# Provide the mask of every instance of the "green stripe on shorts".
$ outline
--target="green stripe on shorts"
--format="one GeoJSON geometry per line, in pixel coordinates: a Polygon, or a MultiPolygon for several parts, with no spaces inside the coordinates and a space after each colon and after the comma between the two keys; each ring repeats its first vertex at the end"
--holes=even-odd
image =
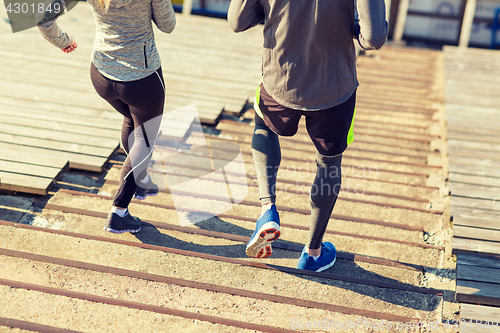
{"type": "Polygon", "coordinates": [[[254,104],[254,109],[257,114],[258,114],[261,119],[264,119],[262,112],[259,107],[260,97],[260,84],[259,84],[256,90],[254,104]]]}
{"type": "Polygon", "coordinates": [[[350,128],[348,134],[347,141],[347,145],[348,145],[353,142],[354,138],[353,128],[354,124],[355,116],[356,112],[356,108],[355,107],[354,111],[350,128]]]}

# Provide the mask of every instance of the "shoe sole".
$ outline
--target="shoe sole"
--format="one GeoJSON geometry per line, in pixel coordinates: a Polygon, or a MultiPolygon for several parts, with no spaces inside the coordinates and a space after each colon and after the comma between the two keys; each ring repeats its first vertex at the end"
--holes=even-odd
{"type": "Polygon", "coordinates": [[[119,230],[108,227],[103,227],[104,231],[106,231],[117,234],[121,234],[126,232],[135,233],[139,232],[141,229],[141,227],[140,227],[137,229],[131,229],[119,230]]]}
{"type": "Polygon", "coordinates": [[[329,268],[333,266],[336,260],[336,256],[333,261],[327,265],[324,266],[316,270],[316,272],[321,272],[328,269],[329,268]]]}
{"type": "Polygon", "coordinates": [[[273,222],[268,222],[260,229],[257,236],[250,240],[248,244],[246,249],[246,253],[249,257],[258,258],[266,258],[272,255],[272,250],[271,243],[280,237],[280,232],[278,223],[273,222]]]}
{"type": "Polygon", "coordinates": [[[159,194],[158,191],[157,193],[151,194],[147,194],[144,196],[140,196],[134,195],[134,198],[139,200],[143,200],[147,198],[149,196],[155,196],[159,194]]]}

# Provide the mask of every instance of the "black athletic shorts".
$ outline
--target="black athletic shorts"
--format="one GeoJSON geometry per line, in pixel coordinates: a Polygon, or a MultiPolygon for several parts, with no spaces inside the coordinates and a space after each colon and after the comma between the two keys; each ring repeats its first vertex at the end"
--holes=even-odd
{"type": "Polygon", "coordinates": [[[272,98],[266,91],[261,83],[256,93],[256,101],[255,106],[256,112],[264,121],[267,127],[277,134],[283,136],[291,136],[295,135],[298,129],[298,125],[301,117],[305,116],[307,130],[310,137],[319,153],[325,156],[334,156],[342,153],[353,140],[353,128],[355,109],[356,92],[355,91],[347,101],[331,108],[317,111],[304,111],[288,108],[281,105],[272,98]]]}

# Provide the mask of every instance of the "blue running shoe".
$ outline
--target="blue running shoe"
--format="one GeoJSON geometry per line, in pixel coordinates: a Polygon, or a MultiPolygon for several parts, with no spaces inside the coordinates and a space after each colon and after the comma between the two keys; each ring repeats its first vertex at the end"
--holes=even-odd
{"type": "Polygon", "coordinates": [[[299,259],[297,266],[298,269],[302,269],[307,270],[319,272],[323,271],[333,266],[335,262],[336,258],[336,250],[334,245],[330,242],[322,243],[322,248],[320,256],[317,261],[311,256],[303,250],[299,259]]]}
{"type": "Polygon", "coordinates": [[[260,258],[266,258],[272,255],[272,250],[271,243],[280,237],[280,228],[279,215],[274,204],[272,207],[265,212],[257,221],[255,230],[246,248],[246,253],[249,257],[260,258]]]}

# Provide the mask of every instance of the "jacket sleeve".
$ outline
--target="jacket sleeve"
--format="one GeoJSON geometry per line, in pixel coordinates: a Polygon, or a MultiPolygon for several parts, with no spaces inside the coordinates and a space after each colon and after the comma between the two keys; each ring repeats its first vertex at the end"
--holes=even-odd
{"type": "Polygon", "coordinates": [[[388,32],[388,24],[385,18],[385,4],[384,0],[357,0],[357,7],[359,18],[359,25],[356,24],[355,31],[360,47],[366,50],[379,49],[385,44],[388,32]]]}
{"type": "Polygon", "coordinates": [[[46,0],[44,3],[44,9],[49,7],[54,9],[52,10],[41,13],[37,12],[34,18],[36,24],[41,33],[45,39],[55,46],[61,49],[68,47],[72,43],[72,39],[62,30],[58,27],[56,19],[64,12],[64,10],[72,1],[65,2],[67,1],[55,0],[46,0]],[[59,11],[55,11],[56,8],[59,8],[59,11]]]}
{"type": "Polygon", "coordinates": [[[52,44],[57,47],[61,49],[68,47],[72,43],[72,39],[68,36],[66,32],[65,32],[59,28],[55,19],[41,24],[37,26],[44,38],[52,44]]]}
{"type": "Polygon", "coordinates": [[[174,30],[176,23],[175,13],[172,4],[170,0],[152,0],[152,19],[154,23],[155,23],[159,30],[166,33],[170,33],[174,30]]]}
{"type": "Polygon", "coordinates": [[[231,0],[228,13],[228,18],[229,24],[233,31],[237,32],[241,32],[249,29],[255,26],[261,22],[265,19],[265,14],[261,4],[259,0],[231,0]]]}

